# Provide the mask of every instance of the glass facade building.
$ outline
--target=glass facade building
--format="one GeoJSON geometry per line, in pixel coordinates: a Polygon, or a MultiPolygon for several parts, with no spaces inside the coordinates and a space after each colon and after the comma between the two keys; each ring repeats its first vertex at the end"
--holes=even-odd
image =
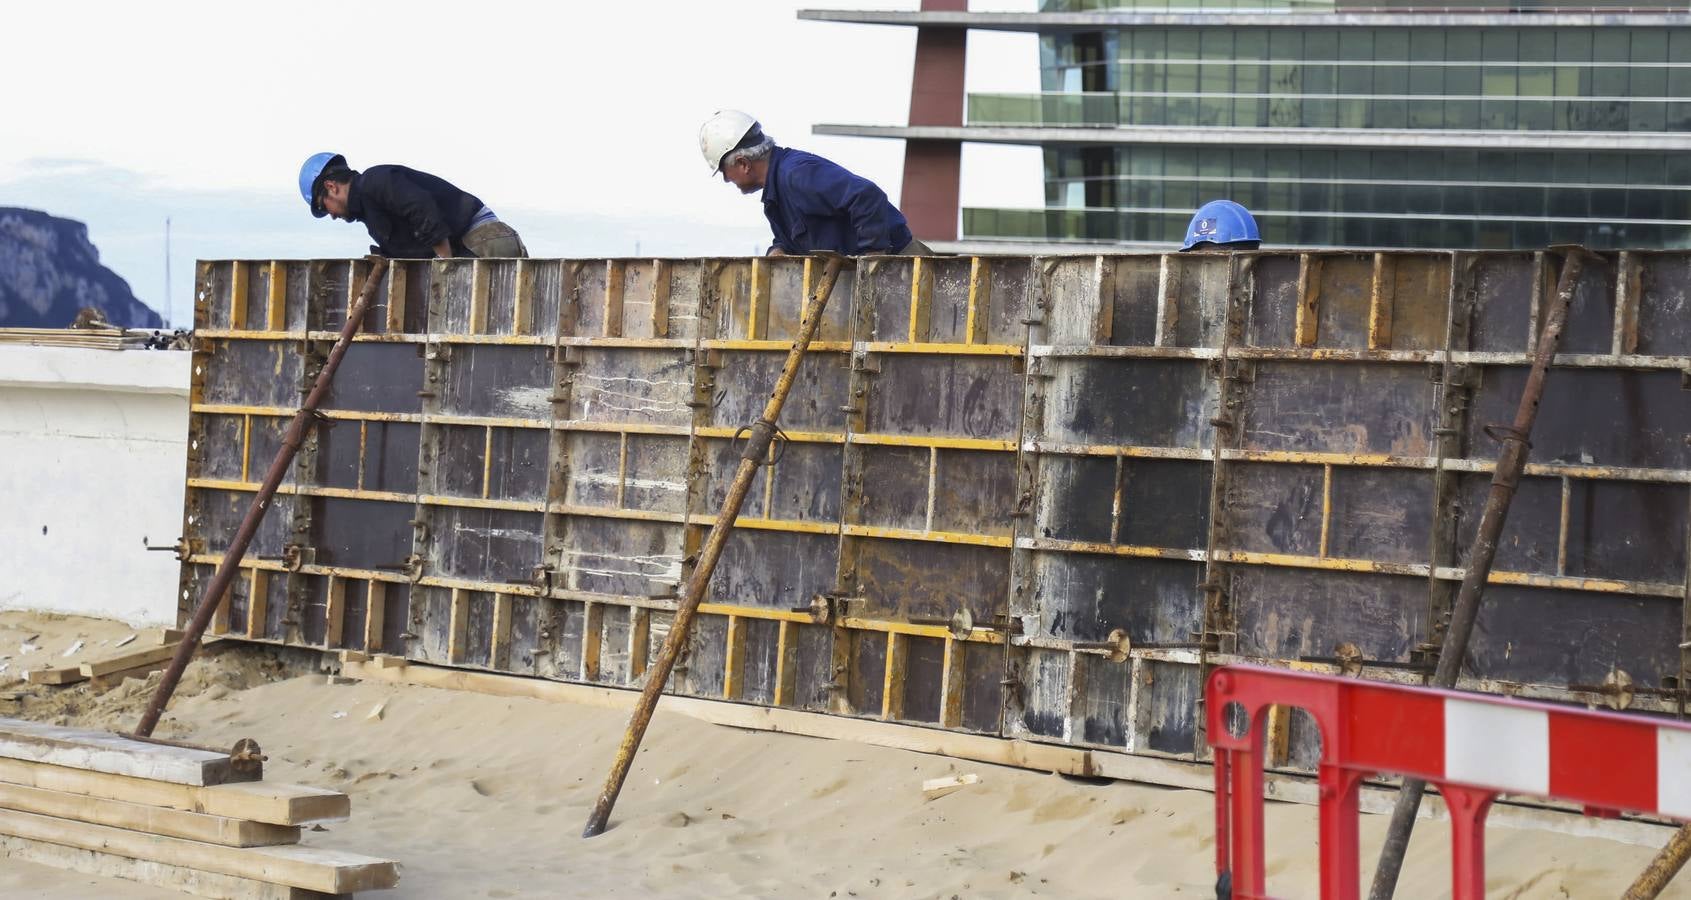
{"type": "Polygon", "coordinates": [[[1207,199],[1230,198],[1251,208],[1271,245],[1324,247],[1528,248],[1566,242],[1604,248],[1691,247],[1691,16],[1686,4],[1547,0],[1498,4],[1444,0],[1438,7],[1275,0],[1046,0],[1020,23],[982,16],[980,26],[1039,32],[1042,93],[969,95],[962,138],[1038,144],[1044,149],[1045,207],[1036,209],[963,209],[964,240],[1156,244],[1177,240],[1193,210],[1207,199]]]}

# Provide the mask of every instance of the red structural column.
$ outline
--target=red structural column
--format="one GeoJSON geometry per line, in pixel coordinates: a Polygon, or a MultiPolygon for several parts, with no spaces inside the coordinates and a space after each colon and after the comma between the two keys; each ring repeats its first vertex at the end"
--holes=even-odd
{"type": "MultiPolygon", "coordinates": [[[[957,238],[960,206],[961,141],[949,140],[911,140],[906,140],[901,207],[915,236],[923,240],[949,241],[957,238]]],[[[959,126],[963,124],[965,66],[967,29],[918,27],[908,125],[913,126],[959,126]]],[[[922,11],[967,11],[967,0],[922,0],[922,11]]]]}

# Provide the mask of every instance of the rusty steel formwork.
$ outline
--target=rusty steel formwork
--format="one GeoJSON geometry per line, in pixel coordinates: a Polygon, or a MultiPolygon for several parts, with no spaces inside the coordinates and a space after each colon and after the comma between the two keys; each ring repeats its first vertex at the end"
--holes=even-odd
{"type": "MultiPolygon", "coordinates": [[[[781,421],[785,432],[738,522],[671,688],[678,693],[1162,757],[1207,759],[1199,701],[1205,667],[1245,660],[1418,683],[1432,667],[1498,449],[1487,428],[1511,419],[1560,257],[1535,252],[1258,253],[1254,254],[861,259],[843,275],[781,421]]],[[[781,366],[819,260],[773,259],[395,261],[337,377],[320,422],[275,501],[211,630],[256,641],[395,654],[417,661],[611,686],[635,685],[670,623],[676,593],[733,475],[736,431],[754,419],[781,366]]],[[[1464,687],[1684,715],[1688,658],[1687,547],[1691,516],[1691,252],[1614,253],[1585,269],[1471,647],[1464,687]]],[[[197,600],[364,276],[364,261],[223,262],[200,264],[182,610],[197,600]]],[[[1277,726],[1285,765],[1312,766],[1314,734],[1297,715],[1277,726]]]]}

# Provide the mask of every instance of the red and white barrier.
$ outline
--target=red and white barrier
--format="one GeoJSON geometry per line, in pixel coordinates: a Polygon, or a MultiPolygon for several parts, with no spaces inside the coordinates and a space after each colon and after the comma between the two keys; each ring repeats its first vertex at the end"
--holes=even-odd
{"type": "Polygon", "coordinates": [[[1209,740],[1216,752],[1218,874],[1231,879],[1234,897],[1262,897],[1263,891],[1262,775],[1267,711],[1272,704],[1302,708],[1314,718],[1322,734],[1320,844],[1323,899],[1348,900],[1360,896],[1357,827],[1360,781],[1382,772],[1417,777],[1438,786],[1452,817],[1454,895],[1457,899],[1484,896],[1483,825],[1489,806],[1499,792],[1580,802],[1591,812],[1633,811],[1691,820],[1691,724],[1434,689],[1374,683],[1355,679],[1246,666],[1229,666],[1212,672],[1205,694],[1209,740]],[[1241,735],[1230,734],[1226,725],[1242,715],[1250,725],[1241,735]]]}

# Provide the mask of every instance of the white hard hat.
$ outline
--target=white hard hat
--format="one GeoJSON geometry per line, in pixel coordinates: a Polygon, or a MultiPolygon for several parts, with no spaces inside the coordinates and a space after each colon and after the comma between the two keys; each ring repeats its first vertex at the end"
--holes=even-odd
{"type": "Polygon", "coordinates": [[[737,146],[741,140],[754,129],[758,128],[758,122],[751,116],[738,110],[723,110],[716,113],[701,127],[699,137],[701,152],[713,175],[719,171],[722,158],[737,146]]]}

